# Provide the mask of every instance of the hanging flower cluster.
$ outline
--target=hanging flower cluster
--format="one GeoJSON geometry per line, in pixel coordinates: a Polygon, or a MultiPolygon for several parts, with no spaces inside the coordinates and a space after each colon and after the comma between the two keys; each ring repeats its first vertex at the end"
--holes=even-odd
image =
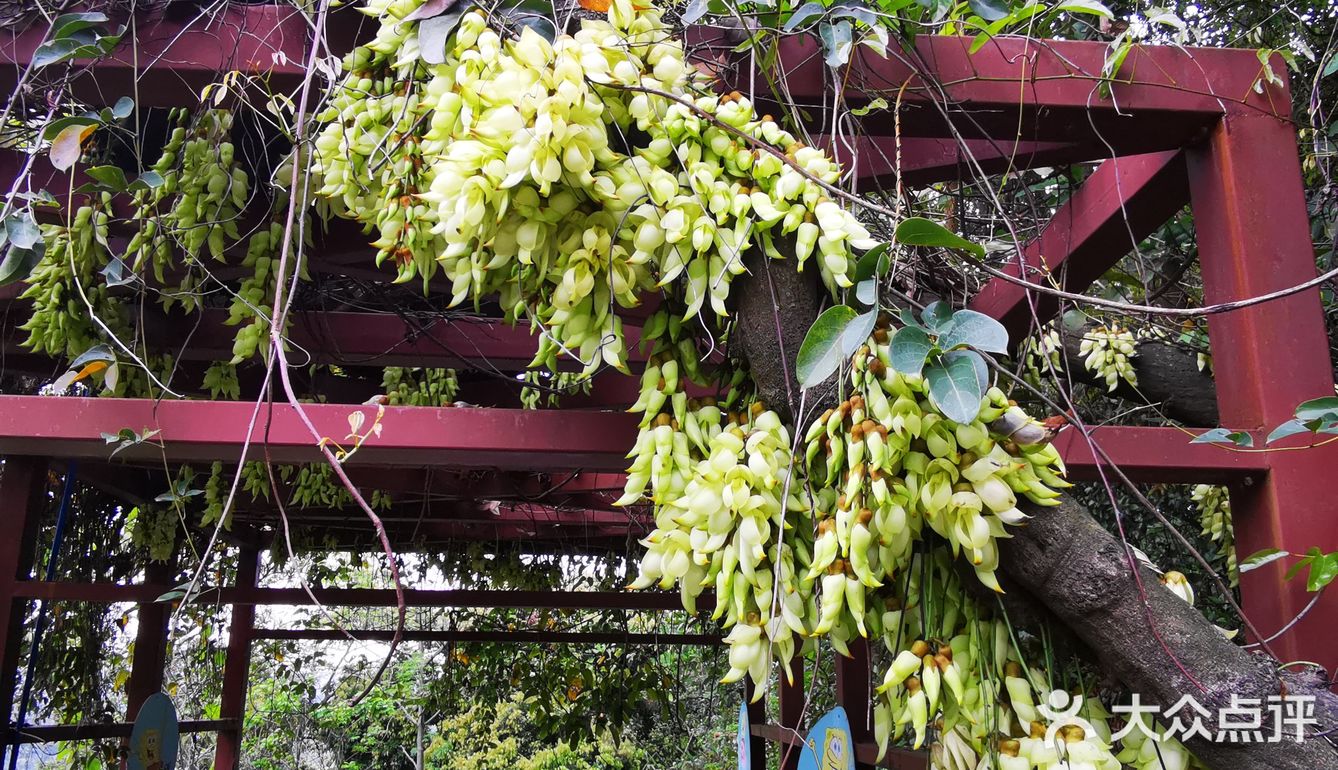
{"type": "Polygon", "coordinates": [[[1084,368],[1101,378],[1105,383],[1109,391],[1114,391],[1121,380],[1137,388],[1137,375],[1132,363],[1135,353],[1136,339],[1132,332],[1112,324],[1097,327],[1085,332],[1078,351],[1083,358],[1084,368]]]}
{"type": "Polygon", "coordinates": [[[634,10],[629,0],[614,2],[607,22],[586,22],[581,30],[551,42],[528,27],[507,39],[487,27],[482,12],[467,13],[443,52],[423,49],[413,17],[419,0],[370,4],[365,10],[383,21],[375,41],[350,53],[316,145],[315,159],[326,195],[377,234],[378,261],[394,260],[401,280],[426,279],[440,269],[452,282],[452,304],[496,295],[510,320],[526,320],[546,333],[538,360],[553,369],[558,353],[576,357],[591,372],[603,362],[622,369],[626,355],[617,307],[635,307],[642,293],[656,288],[683,297],[685,318],[706,308],[723,317],[732,278],[743,272],[743,253],[756,246],[781,259],[773,240],[793,233],[798,266],[817,253],[819,271],[829,287],[850,286],[851,248],[870,244],[867,231],[798,168],[817,179],[834,182],[840,169],[819,150],[805,147],[737,93],[719,97],[685,60],[683,48],[654,10],[634,10]],[[780,149],[773,154],[752,148],[741,135],[780,149]]]}

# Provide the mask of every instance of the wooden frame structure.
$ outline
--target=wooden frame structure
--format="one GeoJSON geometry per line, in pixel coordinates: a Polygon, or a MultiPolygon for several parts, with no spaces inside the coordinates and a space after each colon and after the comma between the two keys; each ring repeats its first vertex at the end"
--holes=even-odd
{"type": "MultiPolygon", "coordinates": [[[[859,138],[835,145],[838,156],[855,163],[860,185],[945,181],[1036,166],[1102,160],[1100,165],[1007,270],[1011,275],[1078,293],[1186,204],[1193,207],[1206,300],[1213,304],[1282,290],[1316,277],[1287,87],[1253,88],[1264,73],[1253,51],[1136,47],[1113,83],[1102,79],[1106,45],[998,37],[972,55],[967,38],[921,36],[913,47],[881,58],[861,50],[845,70],[839,95],[811,39],[784,38],[772,77],[822,125],[837,99],[851,106],[903,94],[899,137],[887,112],[859,118],[859,138]]],[[[402,480],[405,489],[443,488],[459,502],[510,495],[512,502],[462,525],[468,507],[446,505],[431,523],[447,539],[482,537],[615,548],[646,529],[645,518],[610,507],[636,427],[631,416],[607,409],[631,402],[629,379],[599,377],[593,393],[562,410],[521,412],[494,380],[463,397],[478,408],[386,408],[383,434],[362,446],[348,467],[402,480]],[[546,472],[564,491],[561,503],[523,501],[525,476],[546,472]],[[497,475],[486,491],[453,472],[486,468],[497,475]]],[[[238,461],[246,444],[255,458],[262,442],[277,462],[319,461],[313,442],[288,406],[266,405],[257,428],[255,403],[49,398],[4,395],[0,399],[0,502],[6,527],[21,536],[0,541],[0,709],[8,720],[28,600],[138,602],[140,618],[129,701],[131,709],[162,685],[163,610],[152,602],[167,585],[53,585],[29,579],[39,511],[45,500],[49,463],[67,459],[107,462],[103,431],[157,429],[158,442],[125,450],[116,461],[238,461]]],[[[1338,548],[1325,471],[1338,466],[1338,447],[1267,453],[1189,444],[1190,435],[1176,428],[1101,427],[1090,436],[1135,481],[1228,483],[1239,550],[1338,548]]],[[[142,107],[194,104],[202,87],[233,67],[263,78],[277,91],[298,83],[310,41],[306,21],[284,6],[233,6],[212,22],[144,24],[137,54],[127,46],[88,67],[74,91],[110,102],[137,82],[142,107]]],[[[1333,394],[1333,378],[1317,289],[1208,318],[1222,423],[1260,438],[1306,399],[1333,394]]],[[[295,319],[294,334],[317,361],[426,366],[487,366],[514,373],[528,361],[537,341],[528,333],[479,317],[425,321],[340,311],[295,319]]],[[[300,591],[256,588],[257,545],[242,538],[239,583],[213,592],[210,600],[234,605],[220,720],[182,725],[187,730],[218,732],[217,769],[237,768],[251,643],[260,638],[322,638],[322,631],[254,628],[255,604],[308,602],[300,591]]],[[[657,594],[515,595],[482,592],[410,592],[412,602],[440,606],[594,607],[673,610],[678,597],[657,594]]],[[[1274,565],[1241,576],[1245,606],[1258,627],[1270,633],[1295,618],[1309,598],[1274,565]]],[[[1053,296],[995,279],[971,305],[1003,321],[1017,340],[1059,311],[1053,296]]],[[[861,767],[872,762],[868,644],[838,661],[837,698],[850,711],[861,767]]],[[[1273,645],[1284,657],[1338,665],[1330,629],[1338,619],[1338,595],[1329,595],[1273,645]]],[[[803,730],[803,677],[795,686],[781,685],[778,721],[753,708],[754,735],[791,747],[803,730]]],[[[0,724],[0,744],[126,735],[128,725],[32,727],[0,724]]],[[[370,252],[332,237],[311,258],[313,272],[372,276],[370,252]]],[[[690,37],[708,58],[729,59],[738,83],[750,83],[751,60],[723,53],[734,46],[729,30],[694,28],[690,37]]],[[[0,90],[11,87],[42,37],[39,29],[0,45],[0,90]]],[[[1076,478],[1099,479],[1103,468],[1086,438],[1069,430],[1059,445],[1076,478]]],[[[347,420],[362,394],[348,393],[346,401],[306,408],[325,436],[341,437],[347,420]]],[[[203,359],[230,348],[232,334],[207,312],[191,344],[203,359]]],[[[7,366],[49,373],[53,365],[18,349],[10,312],[0,329],[7,366]]],[[[321,600],[352,605],[393,605],[389,593],[331,590],[321,600]]],[[[330,21],[329,46],[345,50],[359,34],[343,11],[330,21]]],[[[923,766],[923,755],[892,754],[885,767],[923,766]]],[[[162,316],[144,334],[180,335],[179,326],[162,316]]],[[[703,636],[618,641],[709,643],[703,636]]],[[[15,173],[22,160],[9,156],[0,166],[15,173]]],[[[786,769],[796,767],[798,752],[784,751],[786,769]]],[[[611,641],[600,635],[568,641],[611,641]]]]}

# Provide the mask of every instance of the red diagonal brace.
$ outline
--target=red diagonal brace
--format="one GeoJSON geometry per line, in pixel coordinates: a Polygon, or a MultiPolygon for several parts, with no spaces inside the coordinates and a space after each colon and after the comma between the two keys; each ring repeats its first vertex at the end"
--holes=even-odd
{"type": "MultiPolygon", "coordinates": [[[[1053,285],[1075,293],[1083,290],[1187,203],[1188,195],[1183,156],[1178,150],[1106,160],[1056,213],[1041,235],[1023,248],[1024,272],[1013,257],[1004,267],[1004,271],[1034,284],[1053,285]]],[[[971,302],[970,308],[999,319],[1007,328],[1015,344],[1028,334],[1033,321],[1028,295],[1034,300],[1039,321],[1043,323],[1056,315],[1058,303],[1051,295],[1026,289],[1005,279],[993,278],[971,302]]]]}

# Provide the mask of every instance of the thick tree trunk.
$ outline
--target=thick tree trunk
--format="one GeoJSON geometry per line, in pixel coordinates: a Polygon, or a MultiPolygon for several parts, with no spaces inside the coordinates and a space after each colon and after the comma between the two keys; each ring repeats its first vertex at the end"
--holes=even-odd
{"type": "MultiPolygon", "coordinates": [[[[1287,692],[1295,696],[1300,679],[1284,690],[1271,657],[1251,654],[1226,639],[1202,614],[1162,586],[1154,573],[1140,566],[1141,588],[1131,568],[1126,549],[1073,500],[1056,507],[1024,506],[1034,518],[1001,545],[1001,569],[1085,642],[1107,672],[1147,702],[1167,708],[1189,695],[1211,713],[1203,722],[1214,733],[1219,709],[1232,705],[1232,696],[1267,704],[1268,698],[1287,692]]],[[[1326,770],[1338,767],[1338,755],[1326,740],[1313,736],[1337,725],[1324,723],[1304,728],[1309,741],[1266,743],[1219,743],[1198,738],[1185,744],[1210,767],[1219,769],[1326,770]]],[[[1332,716],[1338,697],[1313,687],[1304,694],[1318,696],[1316,719],[1332,716]]],[[[1194,714],[1184,710],[1181,719],[1187,722],[1194,714]]]]}
{"type": "MultiPolygon", "coordinates": [[[[1192,427],[1216,427],[1219,419],[1214,381],[1209,373],[1198,369],[1196,355],[1192,352],[1163,341],[1150,339],[1139,342],[1132,362],[1137,376],[1138,386],[1134,388],[1122,380],[1112,394],[1134,402],[1156,404],[1166,416],[1192,427]]],[[[1065,366],[1074,380],[1105,387],[1098,377],[1083,367],[1080,346],[1084,333],[1096,326],[1092,323],[1076,329],[1069,329],[1060,324],[1065,366]]]]}
{"type": "MultiPolygon", "coordinates": [[[[1123,547],[1077,503],[1069,500],[1059,507],[1030,510],[1036,516],[1027,526],[1014,529],[1001,554],[1002,570],[1012,583],[1027,591],[1093,652],[1107,673],[1149,702],[1171,707],[1188,694],[1212,711],[1230,704],[1231,696],[1266,699],[1283,691],[1273,660],[1251,654],[1231,643],[1197,611],[1162,587],[1151,573],[1142,572],[1142,592],[1134,581],[1123,547]]],[[[821,308],[823,296],[809,272],[801,277],[782,263],[764,264],[754,257],[748,263],[753,275],[741,277],[735,287],[738,314],[735,340],[748,362],[760,395],[774,408],[797,402],[800,390],[793,376],[798,345],[821,308]]],[[[1186,745],[1215,770],[1263,768],[1278,770],[1338,770],[1338,754],[1323,737],[1304,742],[1233,744],[1192,740],[1186,745]]],[[[1317,719],[1338,714],[1338,698],[1312,683],[1317,719]]],[[[1338,727],[1327,720],[1307,733],[1311,735],[1338,727]]],[[[826,398],[808,398],[807,407],[821,406],[826,398]]],[[[1214,401],[1212,418],[1199,424],[1216,424],[1214,401]]]]}

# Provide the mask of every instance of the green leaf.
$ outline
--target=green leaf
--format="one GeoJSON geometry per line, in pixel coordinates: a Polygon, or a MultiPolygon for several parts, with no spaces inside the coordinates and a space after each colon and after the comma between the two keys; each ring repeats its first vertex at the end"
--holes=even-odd
{"type": "Polygon", "coordinates": [[[4,222],[5,236],[9,243],[20,249],[32,249],[41,239],[41,232],[35,221],[28,211],[20,211],[9,215],[4,222]]]}
{"type": "Polygon", "coordinates": [[[115,355],[109,346],[105,344],[98,344],[91,347],[73,361],[68,368],[73,369],[78,369],[90,363],[100,361],[110,363],[117,361],[115,355]]]}
{"type": "Polygon", "coordinates": [[[447,39],[454,31],[463,16],[463,11],[452,11],[420,22],[418,32],[420,55],[425,63],[432,64],[441,64],[445,62],[445,51],[447,39]]]}
{"type": "Polygon", "coordinates": [[[867,279],[858,282],[855,289],[856,300],[866,306],[873,306],[877,304],[877,290],[876,281],[872,279],[867,279]]]}
{"type": "Polygon", "coordinates": [[[1223,428],[1216,428],[1200,434],[1191,440],[1190,444],[1207,443],[1228,443],[1243,447],[1253,447],[1253,439],[1250,434],[1238,431],[1233,432],[1223,428]]]}
{"type": "Polygon", "coordinates": [[[1338,397],[1321,397],[1304,402],[1297,406],[1295,413],[1296,418],[1303,421],[1338,417],[1338,397]]]}
{"type": "Polygon", "coordinates": [[[817,318],[806,334],[797,357],[796,374],[802,388],[810,388],[823,382],[838,368],[844,357],[842,351],[844,335],[847,329],[858,316],[855,310],[845,305],[837,305],[826,310],[817,318]]]}
{"type": "Polygon", "coordinates": [[[873,332],[877,322],[878,310],[874,308],[855,317],[843,331],[840,343],[840,353],[843,360],[854,354],[860,347],[866,343],[873,332]]]}
{"type": "Polygon", "coordinates": [[[1238,572],[1242,574],[1258,568],[1291,555],[1288,551],[1276,548],[1266,548],[1252,554],[1238,565],[1238,572]]]}
{"type": "Polygon", "coordinates": [[[125,190],[128,185],[124,171],[115,165],[105,165],[86,169],[85,173],[99,183],[115,192],[120,192],[125,190]]]}
{"type": "Polygon", "coordinates": [[[823,22],[819,24],[819,35],[826,64],[834,68],[848,63],[853,45],[852,41],[853,31],[851,24],[847,19],[835,23],[823,22]]]}
{"type": "Polygon", "coordinates": [[[975,366],[968,356],[945,356],[927,367],[925,374],[931,398],[946,417],[960,424],[969,424],[977,417],[981,405],[982,391],[975,366]]]}
{"type": "Polygon", "coordinates": [[[1096,0],[1065,0],[1056,6],[1054,10],[1073,13],[1093,15],[1105,18],[1113,18],[1113,14],[1109,8],[1096,0]]]}
{"type": "Polygon", "coordinates": [[[1331,56],[1322,71],[1320,77],[1323,78],[1329,77],[1338,71],[1338,54],[1331,56]]]}
{"type": "Polygon", "coordinates": [[[1302,433],[1310,433],[1311,429],[1299,420],[1294,419],[1285,422],[1276,427],[1266,438],[1266,444],[1270,444],[1274,442],[1290,436],[1302,433]]]}
{"type": "Polygon", "coordinates": [[[132,192],[139,188],[156,189],[165,183],[165,179],[157,171],[151,170],[147,170],[127,186],[127,190],[132,192]]]}
{"type": "Polygon", "coordinates": [[[41,260],[46,246],[39,243],[36,249],[25,249],[12,246],[6,252],[3,261],[0,261],[0,286],[8,285],[26,279],[41,260]]]}
{"type": "Polygon", "coordinates": [[[905,326],[897,331],[890,342],[889,355],[891,366],[898,372],[904,375],[918,375],[922,372],[926,360],[934,346],[927,333],[917,326],[905,326]]]}
{"type": "Polygon", "coordinates": [[[887,258],[891,243],[880,243],[871,248],[862,255],[857,262],[854,277],[856,283],[866,280],[875,276],[885,274],[891,263],[887,258]]]}
{"type": "Polygon", "coordinates": [[[1310,565],[1315,560],[1315,554],[1311,553],[1301,558],[1287,570],[1284,576],[1284,580],[1291,580],[1304,569],[1310,565]]]}
{"type": "Polygon", "coordinates": [[[982,246],[959,236],[933,221],[920,217],[912,217],[904,220],[897,226],[894,237],[897,242],[905,245],[948,248],[969,252],[978,257],[984,257],[985,252],[982,246]]]}
{"type": "Polygon", "coordinates": [[[95,12],[86,12],[82,13],[67,13],[57,17],[53,23],[52,28],[51,39],[56,40],[67,38],[77,32],[91,28],[108,21],[108,17],[103,13],[95,12]]]}
{"type": "Polygon", "coordinates": [[[852,18],[870,27],[879,27],[878,16],[867,6],[858,0],[840,0],[831,7],[831,18],[852,18]]]}
{"type": "Polygon", "coordinates": [[[954,313],[950,305],[942,301],[934,301],[924,308],[921,313],[921,319],[926,329],[931,332],[942,335],[949,330],[953,322],[954,313]]]}
{"type": "Polygon", "coordinates": [[[131,272],[120,258],[112,256],[108,263],[99,273],[105,278],[106,286],[113,287],[124,285],[131,283],[135,280],[135,275],[131,272]]]}
{"type": "Polygon", "coordinates": [[[996,0],[968,0],[968,4],[972,12],[986,21],[993,21],[1004,18],[1008,15],[1008,9],[1007,5],[996,0]]]}
{"type": "Polygon", "coordinates": [[[939,347],[946,351],[966,344],[983,351],[1002,354],[1008,351],[1008,333],[1004,326],[992,317],[972,310],[960,310],[953,314],[953,322],[950,328],[939,340],[939,347]]]}
{"type": "Polygon", "coordinates": [[[858,117],[863,117],[874,111],[888,109],[890,104],[883,97],[878,97],[863,106],[851,109],[851,114],[858,117]]]}
{"type": "Polygon", "coordinates": [[[43,140],[52,141],[65,129],[71,126],[97,126],[100,121],[95,117],[86,114],[78,116],[69,116],[54,120],[43,129],[43,140]]]}
{"type": "Polygon", "coordinates": [[[955,358],[962,357],[971,362],[977,377],[981,393],[988,389],[990,382],[989,369],[982,356],[974,351],[968,350],[958,350],[944,353],[945,358],[955,358]]]}
{"type": "Polygon", "coordinates": [[[112,116],[117,119],[123,119],[129,116],[133,112],[135,104],[133,99],[127,96],[122,96],[111,109],[112,116]]]}
{"type": "Polygon", "coordinates": [[[820,3],[810,1],[793,11],[784,26],[783,31],[790,32],[824,15],[827,9],[820,3]]]}
{"type": "Polygon", "coordinates": [[[1317,592],[1326,587],[1338,577],[1338,551],[1322,556],[1316,556],[1310,566],[1307,583],[1307,590],[1311,592],[1317,592]]]}

